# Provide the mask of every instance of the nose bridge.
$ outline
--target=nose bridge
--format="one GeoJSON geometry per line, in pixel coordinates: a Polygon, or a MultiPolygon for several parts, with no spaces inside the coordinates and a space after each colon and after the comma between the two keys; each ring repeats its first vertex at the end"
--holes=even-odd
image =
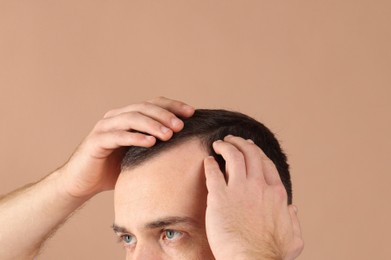
{"type": "Polygon", "coordinates": [[[148,243],[150,244],[142,243],[138,243],[134,251],[133,255],[132,260],[163,260],[164,258],[163,253],[158,243],[148,243]]]}

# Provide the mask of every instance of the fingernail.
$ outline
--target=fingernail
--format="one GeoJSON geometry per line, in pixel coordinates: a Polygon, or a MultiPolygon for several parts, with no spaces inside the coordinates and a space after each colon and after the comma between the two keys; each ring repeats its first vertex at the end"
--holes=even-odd
{"type": "Polygon", "coordinates": [[[169,132],[171,130],[166,127],[162,126],[161,126],[161,132],[165,134],[169,132]]]}
{"type": "Polygon", "coordinates": [[[250,143],[254,144],[254,141],[250,139],[245,140],[250,143]]]}
{"type": "Polygon", "coordinates": [[[181,125],[182,123],[182,121],[177,118],[173,118],[172,120],[171,118],[171,124],[173,127],[177,127],[181,125]]]}
{"type": "Polygon", "coordinates": [[[221,140],[218,140],[214,141],[214,143],[221,143],[223,141],[221,140]]]}

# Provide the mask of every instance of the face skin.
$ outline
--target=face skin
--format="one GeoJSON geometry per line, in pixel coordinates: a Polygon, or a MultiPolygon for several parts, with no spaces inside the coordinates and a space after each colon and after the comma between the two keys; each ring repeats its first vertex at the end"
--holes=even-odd
{"type": "Polygon", "coordinates": [[[113,227],[119,237],[126,250],[126,259],[214,259],[209,247],[205,231],[205,217],[207,190],[205,184],[205,177],[203,165],[203,161],[208,155],[198,140],[191,140],[161,153],[135,168],[121,173],[115,187],[115,219],[113,227]]]}

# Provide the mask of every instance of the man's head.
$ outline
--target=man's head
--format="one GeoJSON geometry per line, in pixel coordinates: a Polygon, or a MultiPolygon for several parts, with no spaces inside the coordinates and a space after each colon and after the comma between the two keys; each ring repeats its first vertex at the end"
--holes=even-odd
{"type": "Polygon", "coordinates": [[[164,255],[178,259],[207,259],[212,257],[205,234],[205,214],[207,193],[203,171],[203,159],[209,155],[213,155],[219,164],[222,171],[225,172],[225,163],[222,157],[214,152],[212,148],[212,143],[223,138],[229,134],[253,140],[275,164],[288,195],[288,205],[292,202],[291,184],[288,165],[285,156],[272,132],[262,124],[247,116],[239,113],[222,110],[211,110],[201,109],[196,111],[191,118],[183,119],[185,125],[184,129],[177,133],[167,142],[159,141],[151,148],[129,147],[121,165],[122,171],[118,179],[115,191],[115,229],[122,235],[129,246],[129,259],[137,258],[147,254],[152,255],[156,259],[164,255]],[[132,250],[132,244],[137,240],[137,250],[132,250]]]}

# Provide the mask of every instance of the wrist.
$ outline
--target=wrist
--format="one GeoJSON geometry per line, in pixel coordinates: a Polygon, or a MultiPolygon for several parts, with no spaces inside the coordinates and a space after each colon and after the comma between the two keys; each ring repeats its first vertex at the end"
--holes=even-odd
{"type": "Polygon", "coordinates": [[[68,202],[72,204],[80,205],[87,201],[96,194],[87,194],[80,196],[73,194],[72,193],[68,188],[70,184],[69,183],[67,179],[66,172],[63,167],[61,167],[49,175],[47,176],[46,181],[51,182],[51,184],[55,190],[55,194],[56,193],[58,198],[64,201],[68,202]]]}

